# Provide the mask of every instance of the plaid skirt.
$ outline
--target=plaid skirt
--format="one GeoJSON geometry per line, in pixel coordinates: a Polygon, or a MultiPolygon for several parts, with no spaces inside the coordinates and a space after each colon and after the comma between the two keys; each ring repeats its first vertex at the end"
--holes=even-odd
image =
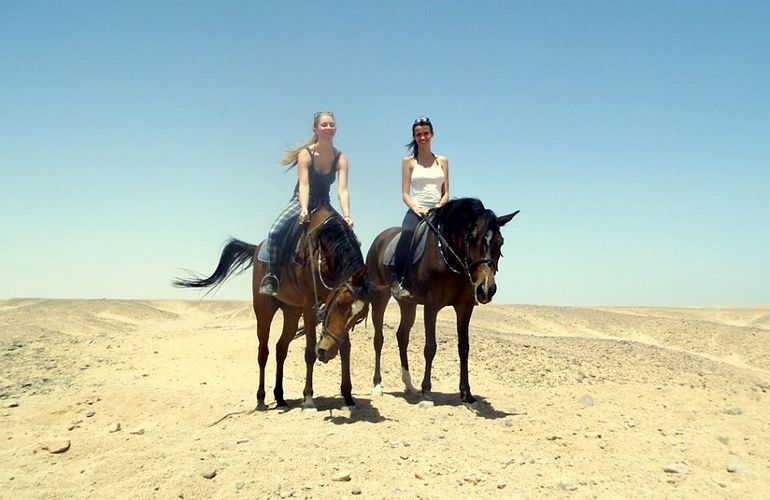
{"type": "Polygon", "coordinates": [[[268,265],[269,271],[275,274],[277,271],[274,266],[279,262],[279,254],[282,248],[282,241],[291,224],[299,214],[301,209],[298,198],[293,197],[269,229],[267,240],[269,261],[268,265]]]}

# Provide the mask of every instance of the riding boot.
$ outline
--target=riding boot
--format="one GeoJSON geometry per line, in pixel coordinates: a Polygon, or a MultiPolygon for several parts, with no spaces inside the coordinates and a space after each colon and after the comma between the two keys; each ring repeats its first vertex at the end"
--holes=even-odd
{"type": "Polygon", "coordinates": [[[390,287],[391,295],[396,299],[408,299],[413,298],[411,294],[403,285],[403,279],[400,279],[396,273],[391,273],[391,283],[390,287]]]}
{"type": "Polygon", "coordinates": [[[276,275],[272,272],[268,272],[263,278],[260,284],[259,291],[260,294],[276,297],[278,296],[279,286],[279,281],[276,275]]]}

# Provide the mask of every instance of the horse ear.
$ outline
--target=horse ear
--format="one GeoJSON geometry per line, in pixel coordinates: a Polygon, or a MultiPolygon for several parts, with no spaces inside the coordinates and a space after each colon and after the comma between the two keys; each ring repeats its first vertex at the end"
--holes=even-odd
{"type": "Polygon", "coordinates": [[[518,210],[514,212],[513,213],[497,217],[497,221],[499,225],[499,226],[503,226],[515,217],[520,211],[518,210]]]}

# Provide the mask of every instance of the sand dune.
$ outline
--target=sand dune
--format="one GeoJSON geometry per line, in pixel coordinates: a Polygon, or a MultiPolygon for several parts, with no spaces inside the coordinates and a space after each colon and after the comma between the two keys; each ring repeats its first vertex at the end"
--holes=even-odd
{"type": "MultiPolygon", "coordinates": [[[[0,498],[336,498],[359,495],[366,498],[595,498],[766,498],[770,487],[770,307],[696,309],[692,308],[493,306],[477,308],[471,326],[470,382],[481,402],[473,409],[460,404],[457,389],[459,372],[453,311],[446,309],[439,314],[434,377],[435,407],[421,408],[418,395],[403,394],[394,330],[398,323],[397,309],[392,303],[387,312],[383,360],[385,395],[371,396],[372,326],[362,324],[353,334],[352,372],[357,408],[351,413],[341,409],[339,360],[315,368],[316,413],[305,414],[298,409],[304,382],[303,340],[292,343],[283,381],[290,410],[252,413],[257,382],[255,324],[249,303],[230,301],[148,301],[15,299],[0,302],[0,462],[0,498]],[[60,441],[70,442],[67,451],[52,453],[60,441]],[[205,471],[216,471],[212,480],[202,477],[205,471]],[[350,481],[333,480],[349,472],[350,481]],[[242,411],[214,424],[227,413],[242,411]]],[[[423,327],[419,314],[409,348],[412,377],[418,386],[422,376],[423,327]]],[[[272,401],[275,330],[268,367],[268,401],[272,401]]]]}

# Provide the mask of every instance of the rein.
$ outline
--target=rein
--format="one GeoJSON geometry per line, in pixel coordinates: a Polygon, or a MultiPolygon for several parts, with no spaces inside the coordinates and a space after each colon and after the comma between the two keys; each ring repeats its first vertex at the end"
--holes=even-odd
{"type": "MultiPolygon", "coordinates": [[[[424,216],[423,219],[427,224],[430,229],[436,236],[442,248],[446,248],[454,259],[463,267],[459,271],[450,264],[446,262],[448,268],[453,272],[457,274],[464,274],[472,284],[473,280],[471,273],[476,266],[486,263],[491,266],[496,272],[496,267],[492,259],[488,256],[475,260],[468,264],[466,260],[460,258],[450,244],[440,232],[433,224],[427,216],[424,216]]],[[[466,237],[466,255],[469,255],[469,247],[470,241],[466,237]]]]}
{"type": "MultiPolygon", "coordinates": [[[[327,310],[328,304],[332,303],[337,295],[342,289],[342,284],[335,286],[330,286],[323,277],[322,266],[323,261],[320,246],[317,247],[317,258],[314,266],[312,257],[313,251],[313,243],[310,237],[312,232],[318,230],[335,217],[333,213],[327,217],[324,221],[308,231],[306,238],[307,245],[308,259],[313,284],[314,302],[314,310],[316,314],[316,324],[320,323],[322,324],[320,340],[327,335],[340,344],[344,341],[331,332],[328,327],[327,320],[327,310]],[[319,298],[317,280],[326,290],[334,292],[327,301],[321,302],[319,298]]],[[[298,329],[292,340],[296,339],[305,334],[305,327],[304,326],[298,329]]],[[[345,280],[344,285],[351,293],[355,293],[353,287],[345,280]]],[[[356,324],[363,320],[363,318],[355,323],[356,324]]]]}

